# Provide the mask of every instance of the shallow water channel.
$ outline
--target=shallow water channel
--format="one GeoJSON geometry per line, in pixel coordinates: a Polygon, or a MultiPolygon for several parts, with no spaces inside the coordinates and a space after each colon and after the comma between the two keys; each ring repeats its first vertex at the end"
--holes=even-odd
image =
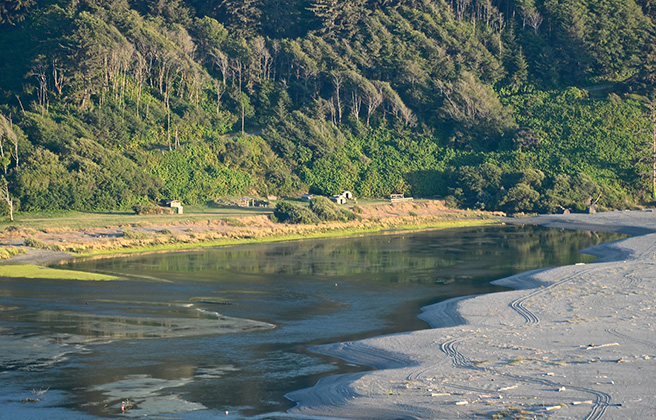
{"type": "Polygon", "coordinates": [[[240,246],[72,262],[63,268],[115,274],[127,279],[115,282],[94,282],[0,279],[0,403],[7,418],[76,419],[110,417],[207,419],[211,418],[280,418],[294,404],[283,397],[287,392],[313,385],[322,376],[367,369],[307,351],[310,346],[428,327],[416,317],[421,307],[447,298],[500,291],[488,281],[531,269],[594,260],[577,251],[620,236],[513,226],[485,227],[240,246]],[[125,412],[120,405],[130,404],[125,412]]]}

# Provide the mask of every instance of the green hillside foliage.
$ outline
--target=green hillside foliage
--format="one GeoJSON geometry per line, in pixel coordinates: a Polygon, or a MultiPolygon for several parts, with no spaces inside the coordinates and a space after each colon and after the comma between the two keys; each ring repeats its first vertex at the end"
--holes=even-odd
{"type": "MultiPolygon", "coordinates": [[[[554,212],[567,207],[581,212],[594,200],[602,208],[628,208],[656,201],[653,172],[656,114],[654,98],[656,78],[655,6],[651,0],[232,0],[152,0],[21,0],[0,6],[0,167],[19,210],[119,210],[171,198],[194,204],[226,196],[255,195],[295,196],[302,192],[330,195],[349,189],[359,197],[383,197],[395,192],[421,197],[442,197],[455,206],[513,212],[554,212]]],[[[314,220],[297,209],[284,209],[298,219],[314,220]]],[[[339,218],[326,205],[319,217],[339,218]]]]}

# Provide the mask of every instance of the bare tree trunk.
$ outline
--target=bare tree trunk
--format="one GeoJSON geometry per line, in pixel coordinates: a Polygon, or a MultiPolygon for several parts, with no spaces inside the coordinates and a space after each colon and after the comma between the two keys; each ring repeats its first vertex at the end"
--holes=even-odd
{"type": "Polygon", "coordinates": [[[150,102],[148,99],[146,102],[146,109],[145,120],[148,120],[149,118],[149,108],[150,102]]]}
{"type": "Polygon", "coordinates": [[[212,52],[213,61],[220,70],[222,74],[223,85],[226,85],[227,81],[228,74],[230,70],[230,64],[228,58],[224,53],[217,49],[212,52]]]}
{"type": "Polygon", "coordinates": [[[238,84],[239,100],[241,107],[241,130],[242,136],[245,132],[245,105],[242,91],[243,73],[243,62],[238,58],[234,60],[233,69],[237,77],[238,84]]]}
{"type": "Polygon", "coordinates": [[[337,73],[332,73],[332,80],[335,91],[336,105],[335,103],[337,114],[337,120],[340,124],[342,121],[342,114],[343,108],[342,108],[340,91],[343,84],[343,79],[341,75],[337,73]]]}
{"type": "Polygon", "coordinates": [[[0,185],[0,193],[7,204],[8,204],[9,210],[10,221],[12,222],[14,221],[13,212],[13,201],[10,196],[8,189],[8,183],[6,179],[7,178],[2,177],[2,182],[0,185]]]}
{"type": "Polygon", "coordinates": [[[503,54],[502,53],[502,31],[505,27],[506,24],[504,20],[504,16],[503,13],[499,13],[498,18],[498,43],[499,55],[503,54]]]}
{"type": "Polygon", "coordinates": [[[225,92],[225,84],[222,84],[218,81],[215,82],[217,96],[216,113],[218,117],[220,114],[220,104],[221,98],[225,92]]]}
{"type": "Polygon", "coordinates": [[[46,72],[46,67],[40,64],[35,66],[32,70],[32,75],[36,77],[39,85],[37,92],[37,97],[42,110],[42,117],[46,114],[47,109],[46,109],[48,98],[48,86],[46,72]]]}
{"type": "Polygon", "coordinates": [[[167,142],[169,151],[173,150],[172,149],[171,138],[170,128],[171,122],[171,115],[169,98],[169,94],[168,89],[165,93],[165,104],[167,112],[167,142]]]}
{"type": "Polygon", "coordinates": [[[241,115],[241,132],[243,136],[245,133],[245,106],[243,96],[240,92],[241,115]]]}
{"type": "Polygon", "coordinates": [[[16,169],[19,169],[19,164],[18,145],[18,140],[17,137],[14,143],[14,151],[15,165],[16,169]]]}
{"type": "Polygon", "coordinates": [[[336,107],[336,102],[334,98],[328,101],[328,106],[331,117],[331,122],[334,126],[335,125],[337,124],[336,107]]]}
{"type": "Polygon", "coordinates": [[[4,157],[4,151],[3,138],[5,134],[1,126],[0,129],[0,158],[4,158],[2,159],[3,161],[4,173],[5,177],[7,174],[7,165],[5,164],[4,163],[5,162],[4,157]]]}
{"type": "Polygon", "coordinates": [[[172,149],[171,139],[170,128],[170,119],[171,121],[170,114],[170,109],[167,108],[167,138],[168,148],[170,152],[172,149]]]}
{"type": "Polygon", "coordinates": [[[350,105],[352,114],[356,119],[358,122],[360,119],[359,115],[360,113],[360,108],[362,103],[362,99],[361,98],[358,94],[356,90],[352,91],[351,99],[351,103],[350,105]]]}
{"type": "Polygon", "coordinates": [[[57,61],[54,59],[52,60],[53,78],[54,86],[57,91],[58,95],[61,97],[64,84],[64,78],[63,71],[58,65],[57,61]]]}
{"type": "Polygon", "coordinates": [[[23,113],[24,115],[25,111],[25,110],[21,100],[19,96],[17,95],[15,95],[23,113]]]}
{"type": "Polygon", "coordinates": [[[365,90],[365,96],[367,107],[367,116],[366,123],[368,127],[370,124],[370,119],[372,115],[378,107],[382,104],[383,100],[383,94],[377,86],[373,86],[373,90],[365,90]]]}

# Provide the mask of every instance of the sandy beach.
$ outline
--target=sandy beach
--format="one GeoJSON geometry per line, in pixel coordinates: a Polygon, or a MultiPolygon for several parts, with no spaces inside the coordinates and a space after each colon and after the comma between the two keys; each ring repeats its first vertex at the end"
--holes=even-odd
{"type": "Polygon", "coordinates": [[[582,251],[600,257],[594,263],[533,271],[496,281],[516,290],[444,302],[424,308],[421,316],[433,329],[323,346],[312,350],[373,367],[375,371],[324,378],[314,387],[289,393],[288,398],[298,403],[291,413],[327,417],[369,419],[464,419],[468,418],[555,419],[656,419],[656,211],[633,211],[589,214],[552,215],[512,220],[512,223],[533,224],[566,229],[619,232],[634,235],[627,239],[605,244],[582,251]]]}

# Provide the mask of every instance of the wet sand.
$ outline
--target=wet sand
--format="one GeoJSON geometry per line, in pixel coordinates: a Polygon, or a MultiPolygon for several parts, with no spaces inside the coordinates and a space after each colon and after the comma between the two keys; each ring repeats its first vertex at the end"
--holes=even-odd
{"type": "Polygon", "coordinates": [[[498,284],[513,287],[513,291],[443,302],[425,308],[421,316],[433,329],[323,346],[313,350],[377,368],[369,372],[327,377],[311,388],[290,393],[288,397],[299,404],[291,413],[309,416],[370,419],[454,419],[458,418],[643,419],[656,418],[656,211],[634,211],[588,214],[554,215],[509,220],[510,223],[533,224],[556,228],[627,233],[636,236],[584,250],[600,258],[593,263],[539,270],[497,280],[498,284]]]}

